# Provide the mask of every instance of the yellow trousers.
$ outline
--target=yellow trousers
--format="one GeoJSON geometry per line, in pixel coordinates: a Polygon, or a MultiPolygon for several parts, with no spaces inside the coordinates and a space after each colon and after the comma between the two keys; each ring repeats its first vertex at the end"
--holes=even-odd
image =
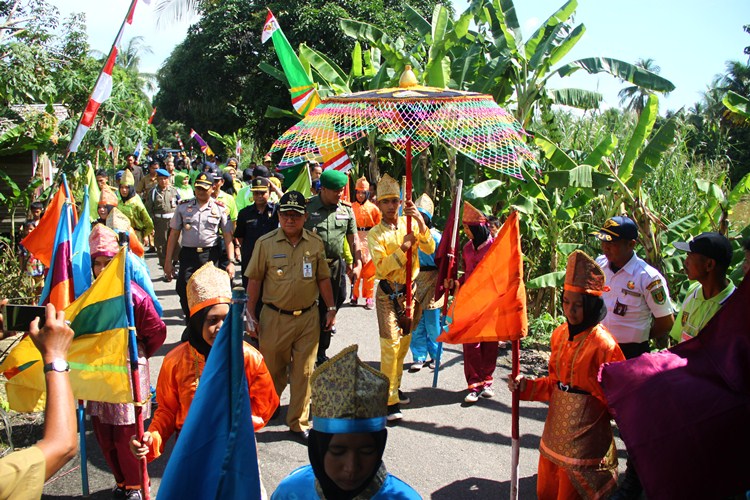
{"type": "Polygon", "coordinates": [[[388,339],[380,338],[381,356],[381,372],[389,378],[389,389],[388,406],[399,403],[398,391],[400,387],[403,371],[403,365],[406,355],[409,351],[409,347],[411,339],[411,334],[397,339],[388,339]]]}

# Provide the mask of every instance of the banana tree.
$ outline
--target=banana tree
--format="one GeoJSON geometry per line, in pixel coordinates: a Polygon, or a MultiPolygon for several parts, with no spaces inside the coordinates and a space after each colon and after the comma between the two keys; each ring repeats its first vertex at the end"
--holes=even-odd
{"type": "Polygon", "coordinates": [[[646,260],[660,270],[663,258],[658,232],[666,229],[667,224],[662,221],[651,205],[647,192],[642,185],[643,178],[660,163],[674,142],[677,125],[676,117],[669,118],[656,132],[652,132],[658,116],[658,98],[654,95],[650,95],[631,136],[625,147],[624,152],[618,163],[609,159],[605,162],[615,181],[613,192],[616,196],[611,199],[611,203],[607,210],[611,216],[617,213],[631,213],[640,231],[640,238],[646,254],[646,260]]]}
{"type": "Polygon", "coordinates": [[[671,82],[654,73],[623,61],[606,57],[591,57],[577,60],[557,66],[583,36],[586,29],[584,24],[575,24],[572,17],[577,7],[577,0],[570,0],[555,12],[524,42],[514,5],[512,0],[474,0],[468,8],[476,14],[475,21],[479,25],[487,25],[492,36],[487,38],[487,58],[497,69],[489,78],[481,79],[476,83],[486,88],[496,88],[497,92],[493,94],[501,105],[512,98],[516,105],[516,117],[524,127],[528,127],[537,103],[547,104],[555,103],[577,106],[590,106],[601,101],[601,95],[581,89],[547,89],[547,83],[554,76],[566,77],[582,69],[590,74],[605,73],[648,89],[659,92],[671,92],[675,87],[671,82]],[[508,83],[513,90],[509,92],[508,83]]]}

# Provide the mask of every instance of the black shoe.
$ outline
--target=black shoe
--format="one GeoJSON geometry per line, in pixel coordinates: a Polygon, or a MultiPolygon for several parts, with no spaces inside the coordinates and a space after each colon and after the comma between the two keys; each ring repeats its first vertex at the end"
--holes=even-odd
{"type": "Polygon", "coordinates": [[[408,405],[410,402],[410,398],[406,395],[399,389],[398,391],[399,403],[400,404],[408,405]]]}
{"type": "Polygon", "coordinates": [[[278,418],[280,414],[280,407],[277,407],[277,408],[271,417],[270,420],[274,420],[278,418]]]}
{"type": "Polygon", "coordinates": [[[112,498],[117,499],[125,499],[127,490],[123,487],[122,487],[118,485],[112,490],[112,498]]]}
{"type": "Polygon", "coordinates": [[[316,362],[316,367],[318,367],[330,359],[324,354],[318,356],[316,362]]]}
{"type": "Polygon", "coordinates": [[[395,422],[400,420],[403,418],[403,414],[401,412],[399,404],[396,404],[387,406],[387,422],[395,422]]]}
{"type": "Polygon", "coordinates": [[[300,442],[304,444],[307,444],[309,436],[309,430],[297,431],[291,430],[290,428],[290,433],[300,442]]]}

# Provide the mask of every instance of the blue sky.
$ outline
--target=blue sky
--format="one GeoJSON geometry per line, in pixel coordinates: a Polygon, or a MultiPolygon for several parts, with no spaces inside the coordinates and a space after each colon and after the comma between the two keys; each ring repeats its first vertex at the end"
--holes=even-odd
{"type": "MultiPolygon", "coordinates": [[[[750,0],[717,0],[713,2],[690,0],[633,0],[627,1],[580,0],[575,17],[576,22],[585,24],[587,31],[573,50],[564,59],[562,63],[589,56],[607,56],[634,63],[639,58],[653,58],[661,68],[661,74],[676,85],[676,90],[662,101],[662,111],[692,106],[715,75],[724,72],[726,60],[748,61],[742,49],[750,44],[750,36],[744,33],[742,26],[750,23],[750,0]]],[[[102,52],[107,52],[131,0],[51,0],[66,15],[73,12],[86,12],[90,46],[102,52]]],[[[154,6],[139,2],[133,26],[125,34],[125,39],[140,35],[145,37],[145,42],[155,53],[144,58],[143,71],[155,72],[177,43],[184,38],[189,22],[171,23],[161,27],[157,26],[154,6]]],[[[599,91],[604,94],[607,105],[618,106],[617,92],[626,85],[607,75],[595,76],[580,71],[571,77],[550,80],[553,87],[576,87],[599,91]]],[[[564,0],[514,0],[525,39],[558,8],[564,4],[564,0]]],[[[458,12],[467,7],[464,0],[455,3],[458,12]]]]}

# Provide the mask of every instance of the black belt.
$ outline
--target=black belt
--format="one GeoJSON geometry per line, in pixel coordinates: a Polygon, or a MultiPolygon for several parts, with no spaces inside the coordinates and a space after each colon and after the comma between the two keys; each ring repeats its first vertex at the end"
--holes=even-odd
{"type": "Polygon", "coordinates": [[[562,391],[577,394],[590,395],[592,394],[587,391],[586,391],[572,387],[573,386],[562,384],[562,383],[558,381],[557,384],[558,389],[562,391]]]}
{"type": "Polygon", "coordinates": [[[372,227],[372,226],[368,227],[357,227],[358,231],[367,231],[373,228],[372,227]]]}
{"type": "Polygon", "coordinates": [[[209,251],[215,248],[219,248],[221,246],[219,245],[215,245],[211,247],[184,247],[183,245],[182,249],[190,251],[194,251],[197,253],[202,253],[206,251],[209,251]]]}
{"type": "Polygon", "coordinates": [[[301,309],[292,311],[286,310],[279,308],[272,304],[268,303],[264,303],[264,306],[266,306],[273,310],[278,312],[282,314],[294,316],[299,316],[304,313],[316,306],[317,302],[315,302],[308,307],[301,309]]]}
{"type": "Polygon", "coordinates": [[[423,271],[434,271],[438,269],[438,267],[437,266],[427,265],[425,266],[420,266],[420,270],[423,271]]]}

